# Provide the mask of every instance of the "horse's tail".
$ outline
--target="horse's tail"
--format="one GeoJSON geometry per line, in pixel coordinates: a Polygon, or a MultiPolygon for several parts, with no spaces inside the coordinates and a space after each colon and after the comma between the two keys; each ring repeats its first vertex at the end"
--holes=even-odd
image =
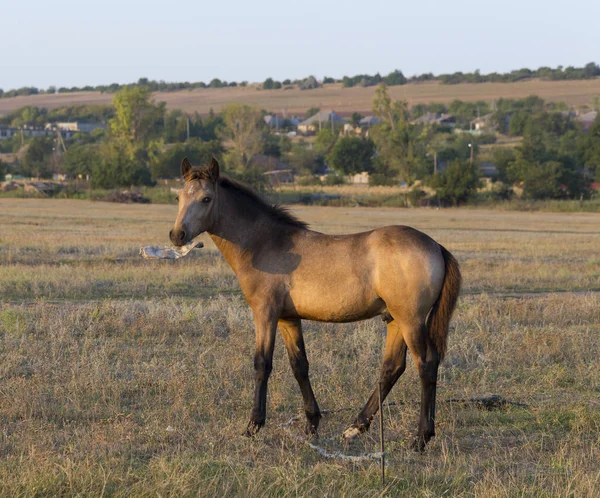
{"type": "Polygon", "coordinates": [[[446,350],[448,331],[451,317],[456,305],[460,290],[462,279],[458,262],[449,251],[440,245],[445,264],[445,274],[442,289],[440,295],[430,311],[427,321],[427,327],[430,338],[438,351],[440,362],[444,358],[446,350]]]}

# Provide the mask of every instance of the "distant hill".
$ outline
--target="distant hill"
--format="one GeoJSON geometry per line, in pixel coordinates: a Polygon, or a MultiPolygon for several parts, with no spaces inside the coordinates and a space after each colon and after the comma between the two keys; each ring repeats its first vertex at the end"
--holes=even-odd
{"type": "MultiPolygon", "coordinates": [[[[240,102],[281,114],[285,109],[287,114],[303,116],[306,110],[312,107],[333,109],[344,116],[356,111],[362,114],[370,113],[375,86],[344,88],[341,83],[332,83],[316,89],[308,90],[290,89],[262,90],[260,85],[249,85],[245,87],[207,88],[169,92],[154,92],[154,98],[158,101],[165,101],[170,109],[178,108],[188,112],[197,112],[205,116],[212,108],[216,113],[229,102],[240,102]]],[[[536,95],[548,101],[563,101],[571,106],[591,105],[594,97],[600,97],[600,78],[581,80],[551,81],[536,79],[507,83],[465,83],[445,85],[435,81],[388,87],[392,98],[407,100],[410,105],[435,102],[450,102],[455,99],[472,102],[479,100],[490,101],[501,98],[519,98],[536,95]]],[[[68,93],[33,95],[0,99],[0,116],[27,105],[52,108],[76,104],[110,104],[115,94],[95,92],[76,92],[68,93]]]]}

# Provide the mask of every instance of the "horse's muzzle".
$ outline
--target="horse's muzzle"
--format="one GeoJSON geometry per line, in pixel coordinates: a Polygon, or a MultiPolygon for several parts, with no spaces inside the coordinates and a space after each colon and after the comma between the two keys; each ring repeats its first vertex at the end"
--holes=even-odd
{"type": "Polygon", "coordinates": [[[187,233],[182,229],[174,229],[169,232],[170,239],[174,245],[179,247],[184,245],[186,241],[187,233]]]}

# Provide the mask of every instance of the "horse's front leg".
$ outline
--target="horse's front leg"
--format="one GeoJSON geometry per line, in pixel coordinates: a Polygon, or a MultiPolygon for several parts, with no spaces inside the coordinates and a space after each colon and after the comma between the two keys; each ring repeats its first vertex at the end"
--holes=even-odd
{"type": "Polygon", "coordinates": [[[245,435],[252,436],[256,434],[265,423],[266,415],[266,405],[268,378],[272,370],[272,363],[274,346],[277,324],[277,318],[272,309],[266,308],[262,308],[258,310],[254,310],[254,314],[256,337],[256,346],[254,358],[255,382],[254,402],[250,420],[247,427],[245,435]]]}

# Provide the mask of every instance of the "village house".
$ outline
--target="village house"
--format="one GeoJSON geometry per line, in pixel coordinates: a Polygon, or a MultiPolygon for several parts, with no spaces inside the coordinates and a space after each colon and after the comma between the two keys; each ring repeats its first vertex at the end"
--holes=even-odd
{"type": "Polygon", "coordinates": [[[420,117],[412,121],[411,124],[431,126],[435,125],[444,126],[452,128],[456,127],[456,119],[455,115],[434,113],[429,112],[424,114],[420,117]]]}
{"type": "Polygon", "coordinates": [[[593,111],[585,114],[579,115],[576,119],[581,123],[582,123],[584,131],[588,132],[590,128],[597,118],[598,114],[598,112],[597,111],[593,111]]]}
{"type": "Polygon", "coordinates": [[[470,121],[470,131],[493,131],[495,125],[494,124],[493,119],[494,113],[488,113],[488,114],[476,118],[470,121]]]}
{"type": "Polygon", "coordinates": [[[331,126],[335,125],[342,126],[348,124],[348,121],[337,114],[332,109],[327,111],[319,111],[318,113],[303,121],[298,126],[298,131],[304,134],[314,133],[320,130],[325,126],[331,126]]]}
{"type": "Polygon", "coordinates": [[[362,118],[359,122],[359,126],[362,128],[368,128],[374,125],[382,123],[383,121],[379,118],[375,116],[367,116],[362,118]]]}
{"type": "Polygon", "coordinates": [[[363,172],[352,175],[347,176],[348,182],[354,185],[359,185],[368,186],[369,184],[369,178],[370,176],[368,172],[363,172]]]}
{"type": "Polygon", "coordinates": [[[18,132],[17,128],[10,127],[6,125],[0,125],[0,140],[7,140],[9,139],[18,132]]]}
{"type": "Polygon", "coordinates": [[[283,118],[276,115],[265,115],[263,119],[267,127],[271,129],[276,129],[274,130],[282,129],[284,126],[284,120],[283,118]]]}
{"type": "Polygon", "coordinates": [[[76,121],[74,122],[64,122],[50,123],[46,124],[46,128],[56,129],[57,128],[61,130],[71,131],[75,133],[79,132],[84,133],[91,133],[97,129],[105,129],[106,125],[102,123],[88,123],[80,121],[76,121]]]}
{"type": "Polygon", "coordinates": [[[21,128],[12,127],[5,125],[0,125],[0,140],[5,140],[9,139],[15,135],[22,133],[24,137],[44,137],[55,136],[58,129],[63,138],[68,139],[79,132],[84,133],[90,133],[99,128],[104,129],[106,125],[104,124],[77,122],[62,122],[58,123],[47,123],[43,128],[34,126],[26,125],[21,128]]]}

